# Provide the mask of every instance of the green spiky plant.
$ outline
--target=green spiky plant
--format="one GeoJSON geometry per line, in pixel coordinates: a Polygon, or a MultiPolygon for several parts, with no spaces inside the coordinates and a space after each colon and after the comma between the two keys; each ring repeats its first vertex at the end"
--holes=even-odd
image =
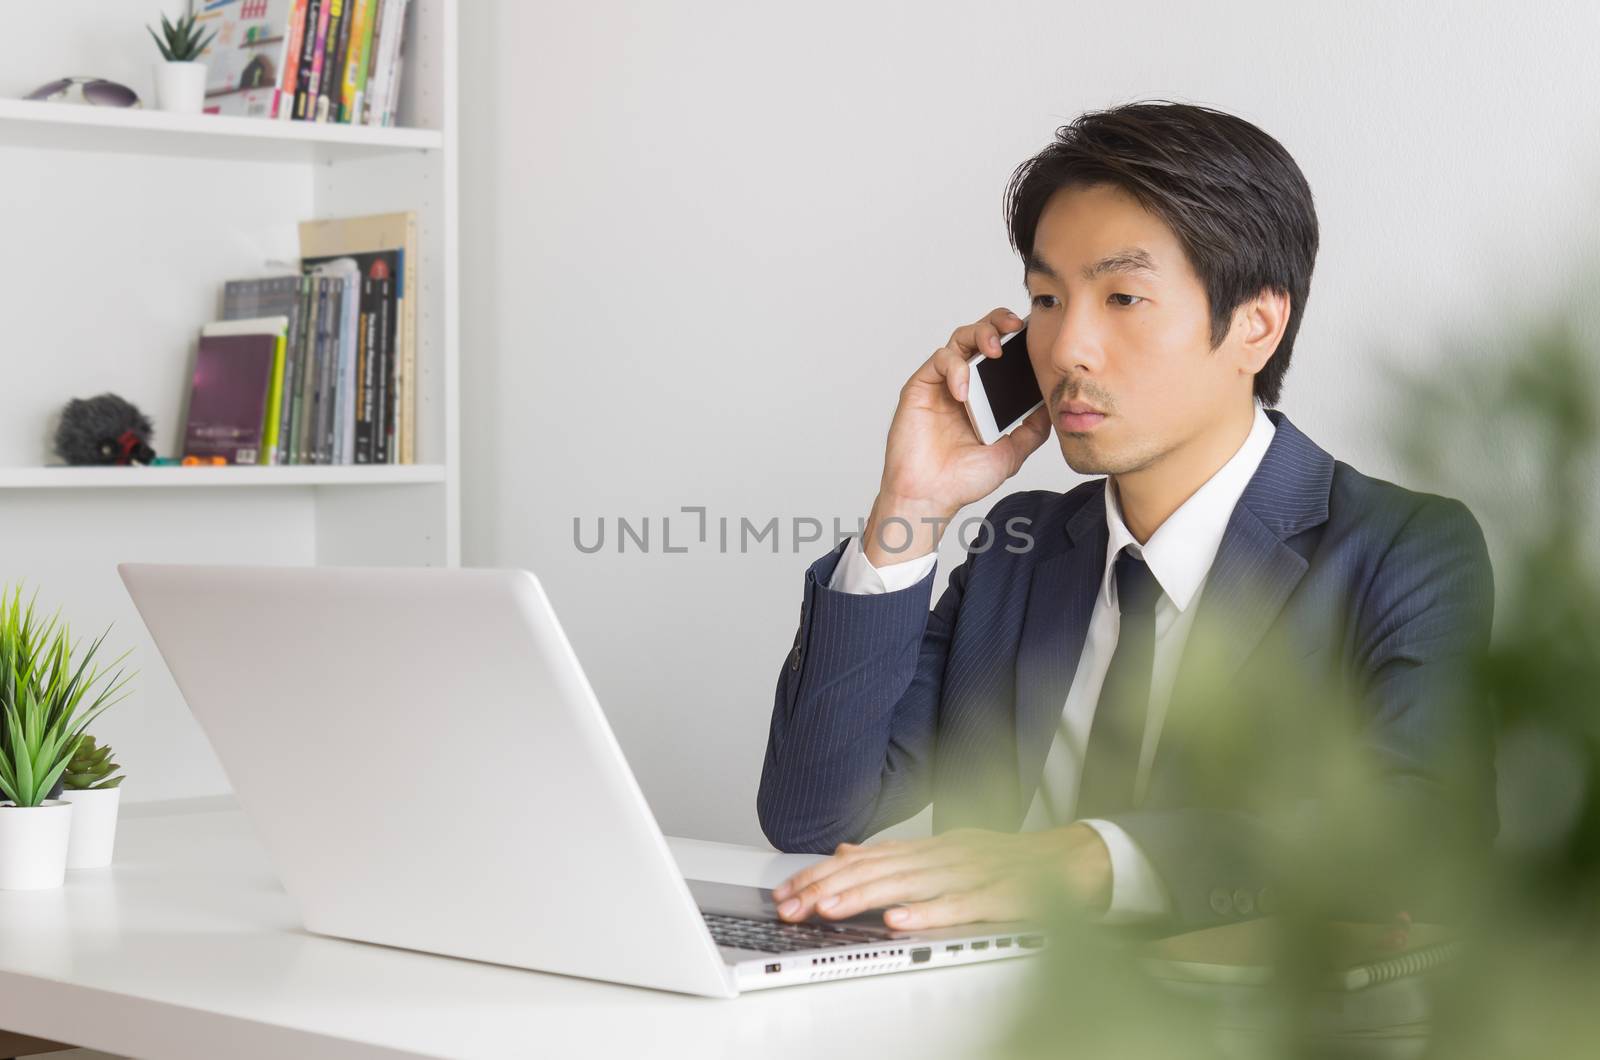
{"type": "Polygon", "coordinates": [[[75,650],[67,624],[59,621],[59,611],[42,625],[34,617],[34,597],[23,609],[20,585],[8,593],[0,593],[0,796],[20,807],[38,807],[66,771],[89,723],[128,693],[123,690],[133,675],[107,674],[129,654],[125,652],[105,668],[92,665],[106,634],[93,641],[74,667],[75,650]],[[100,691],[85,703],[95,686],[104,684],[100,691]]]}
{"type": "Polygon", "coordinates": [[[79,738],[78,746],[62,776],[66,790],[98,790],[118,787],[125,777],[117,772],[121,767],[112,757],[112,748],[108,745],[98,745],[92,735],[85,733],[79,738]]]}
{"type": "Polygon", "coordinates": [[[215,36],[215,31],[203,35],[202,31],[196,28],[196,17],[192,12],[180,18],[175,25],[163,14],[161,18],[162,35],[158,36],[153,28],[147,26],[147,30],[155,41],[163,56],[168,62],[192,62],[197,60],[215,36]]]}

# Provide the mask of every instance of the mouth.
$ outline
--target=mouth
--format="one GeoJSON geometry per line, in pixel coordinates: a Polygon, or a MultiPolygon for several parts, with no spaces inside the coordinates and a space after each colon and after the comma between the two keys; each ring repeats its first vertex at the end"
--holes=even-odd
{"type": "Polygon", "coordinates": [[[1106,418],[1106,413],[1084,402],[1075,400],[1060,404],[1057,411],[1057,421],[1062,430],[1075,433],[1092,430],[1106,418]]]}

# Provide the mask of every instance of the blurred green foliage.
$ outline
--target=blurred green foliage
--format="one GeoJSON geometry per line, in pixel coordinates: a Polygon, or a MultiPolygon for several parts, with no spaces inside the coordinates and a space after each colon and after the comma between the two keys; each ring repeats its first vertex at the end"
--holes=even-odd
{"type": "Polygon", "coordinates": [[[1408,485],[1462,498],[1484,526],[1495,568],[1495,633],[1486,651],[1468,663],[1463,694],[1492,703],[1497,725],[1500,832],[1493,848],[1447,842],[1421,844],[1389,808],[1361,739],[1359,710],[1347,689],[1304,672],[1285,652],[1248,688],[1221,676],[1184,690],[1199,700],[1206,723],[1165,735],[1203,746],[1216,784],[1264,810],[1269,838],[1260,854],[1286,883],[1265,985],[1185,989],[1148,973],[1146,940],[1103,925],[1056,892],[1047,918],[1051,943],[1037,958],[1004,1051],[1017,1057],[1100,1056],[1127,1058],[1399,1056],[1464,1058],[1600,1056],[1600,768],[1600,553],[1594,528],[1600,488],[1600,351],[1578,308],[1446,351],[1434,373],[1392,376],[1405,415],[1396,417],[1395,450],[1408,485]],[[1339,964],[1336,924],[1352,919],[1351,896],[1373,892],[1374,880],[1448,899],[1448,922],[1465,938],[1461,956],[1441,971],[1351,993],[1328,990],[1325,974],[1339,964]],[[1229,724],[1234,711],[1252,711],[1250,724],[1229,724]],[[1253,710],[1274,703],[1297,709],[1253,710]]]}

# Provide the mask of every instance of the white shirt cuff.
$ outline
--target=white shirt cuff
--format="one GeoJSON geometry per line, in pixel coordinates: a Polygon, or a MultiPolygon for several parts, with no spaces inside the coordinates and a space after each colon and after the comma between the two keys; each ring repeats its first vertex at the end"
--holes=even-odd
{"type": "Polygon", "coordinates": [[[1097,832],[1109,851],[1112,875],[1110,904],[1101,919],[1106,923],[1129,923],[1167,915],[1171,911],[1164,885],[1155,869],[1143,852],[1123,828],[1109,821],[1097,819],[1086,819],[1079,822],[1091,827],[1097,832]]]}
{"type": "Polygon", "coordinates": [[[875,567],[868,561],[860,547],[858,537],[852,537],[846,546],[828,584],[829,589],[855,594],[878,594],[902,590],[916,584],[934,568],[938,558],[936,552],[909,560],[875,567]]]}

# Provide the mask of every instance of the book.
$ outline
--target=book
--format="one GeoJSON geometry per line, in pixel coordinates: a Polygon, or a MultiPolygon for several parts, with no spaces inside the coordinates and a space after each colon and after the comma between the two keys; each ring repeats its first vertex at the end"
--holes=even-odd
{"type": "Polygon", "coordinates": [[[195,13],[196,30],[216,34],[199,56],[206,66],[205,113],[273,118],[279,103],[281,73],[287,61],[290,36],[290,16],[296,0],[207,0],[195,13]]]}
{"type": "Polygon", "coordinates": [[[383,21],[379,29],[380,43],[376,57],[376,65],[369,75],[369,99],[366,125],[392,125],[398,94],[395,74],[399,59],[408,0],[383,0],[381,16],[383,21]]]}
{"type": "Polygon", "coordinates": [[[333,462],[331,445],[335,404],[335,388],[338,347],[343,316],[344,277],[336,275],[322,275],[317,277],[319,288],[318,326],[311,407],[306,440],[309,464],[329,464],[333,462]]]}
{"type": "Polygon", "coordinates": [[[307,34],[311,41],[310,53],[310,70],[308,90],[308,97],[305,102],[303,114],[297,115],[308,121],[316,121],[317,111],[317,103],[322,87],[325,54],[331,9],[336,0],[320,0],[316,33],[313,37],[309,32],[309,21],[307,34]]]}
{"type": "Polygon", "coordinates": [[[278,97],[275,103],[274,117],[280,120],[287,120],[293,117],[294,105],[298,84],[300,58],[302,51],[308,4],[309,0],[293,0],[288,26],[288,41],[286,46],[283,69],[280,77],[278,97]]]}
{"type": "Polygon", "coordinates": [[[374,8],[372,19],[372,36],[368,48],[369,53],[365,75],[365,83],[358,100],[357,112],[353,118],[354,124],[371,125],[370,117],[373,99],[378,84],[380,56],[383,48],[383,37],[385,20],[391,0],[372,0],[374,8]]]}
{"type": "Polygon", "coordinates": [[[291,424],[293,404],[292,398],[298,374],[303,334],[301,323],[303,278],[294,275],[227,281],[224,286],[222,316],[224,321],[280,316],[286,319],[285,351],[281,379],[282,399],[278,407],[275,443],[268,464],[287,464],[291,462],[291,424]]]}
{"type": "MultiPolygon", "coordinates": [[[[360,217],[303,222],[299,230],[303,266],[346,256],[356,261],[362,277],[376,281],[370,294],[374,301],[364,308],[377,334],[363,366],[363,387],[373,403],[370,420],[358,413],[354,432],[369,444],[354,443],[354,459],[362,463],[361,451],[369,452],[372,463],[413,463],[415,458],[415,348],[417,235],[415,213],[403,212],[360,217]],[[365,386],[365,375],[372,375],[370,386],[365,386]]],[[[367,397],[364,393],[355,408],[364,410],[367,397]]]]}
{"type": "Polygon", "coordinates": [[[349,0],[326,0],[329,11],[326,32],[323,40],[314,121],[325,122],[329,121],[330,97],[337,98],[337,86],[340,76],[338,62],[341,34],[347,29],[346,16],[349,0]]]}
{"type": "Polygon", "coordinates": [[[321,338],[325,325],[321,319],[327,303],[326,277],[308,277],[310,288],[309,303],[311,311],[307,314],[306,353],[304,372],[299,387],[299,416],[295,428],[294,445],[297,456],[295,462],[301,464],[312,464],[311,442],[316,412],[316,385],[323,346],[321,338]]]}
{"type": "Polygon", "coordinates": [[[354,393],[361,292],[361,270],[357,260],[347,256],[334,258],[303,260],[302,265],[310,274],[337,278],[340,282],[336,334],[328,372],[331,417],[326,426],[326,435],[328,462],[338,464],[353,463],[354,411],[354,393]]]}
{"type": "Polygon", "coordinates": [[[352,52],[351,60],[347,68],[345,91],[346,105],[341,116],[342,121],[354,124],[358,119],[363,103],[380,0],[358,0],[357,18],[358,45],[352,52]]]}
{"type": "Polygon", "coordinates": [[[324,10],[323,0],[307,0],[306,14],[302,34],[300,58],[297,64],[297,80],[291,118],[305,121],[310,113],[309,101],[314,97],[315,86],[313,76],[316,44],[324,10]]]}
{"type": "Polygon", "coordinates": [[[282,316],[211,324],[202,329],[193,373],[184,432],[183,455],[206,458],[221,456],[231,464],[260,464],[266,444],[275,443],[276,423],[272,416],[272,401],[275,388],[281,401],[281,374],[287,319],[282,316]]]}

